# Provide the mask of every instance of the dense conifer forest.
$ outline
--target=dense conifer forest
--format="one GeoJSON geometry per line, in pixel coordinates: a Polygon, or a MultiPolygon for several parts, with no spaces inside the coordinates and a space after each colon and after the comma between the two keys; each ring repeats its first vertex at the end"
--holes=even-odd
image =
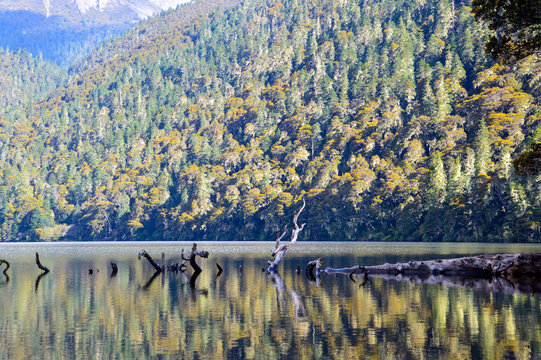
{"type": "MultiPolygon", "coordinates": [[[[272,240],[275,226],[287,223],[305,198],[307,204],[302,221],[308,223],[300,237],[315,240],[457,241],[538,241],[541,237],[541,175],[516,175],[511,162],[532,143],[541,142],[541,60],[534,54],[514,64],[502,65],[486,57],[484,47],[491,31],[473,18],[470,1],[444,0],[247,0],[241,3],[231,0],[218,9],[205,0],[156,16],[101,47],[71,69],[69,81],[31,105],[12,106],[0,114],[0,241],[57,240],[272,240]]],[[[63,84],[61,75],[20,89],[41,94],[51,84],[63,84]]],[[[13,104],[10,93],[1,92],[0,105],[13,104]]],[[[35,74],[44,73],[36,64],[35,74]]]]}
{"type": "Polygon", "coordinates": [[[29,52],[23,50],[11,51],[0,48],[0,112],[3,112],[18,108],[22,105],[29,105],[34,101],[38,100],[46,95],[53,90],[64,84],[67,80],[67,70],[40,58],[33,57],[29,52]]]}

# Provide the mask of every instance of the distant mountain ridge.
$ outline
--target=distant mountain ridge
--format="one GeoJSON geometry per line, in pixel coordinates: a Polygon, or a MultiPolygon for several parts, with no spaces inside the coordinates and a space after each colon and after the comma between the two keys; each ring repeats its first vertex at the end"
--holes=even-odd
{"type": "Polygon", "coordinates": [[[68,66],[75,60],[86,54],[95,46],[105,39],[128,29],[140,21],[160,12],[188,2],[190,0],[20,0],[0,0],[0,47],[13,50],[25,49],[37,57],[41,55],[45,59],[53,61],[60,65],[68,66]]]}
{"type": "Polygon", "coordinates": [[[0,12],[21,11],[27,11],[37,13],[47,17],[58,16],[65,18],[71,21],[80,21],[86,18],[92,18],[92,20],[100,22],[116,22],[135,21],[148,18],[158,12],[176,7],[177,5],[189,2],[189,0],[24,0],[18,1],[10,0],[8,1],[0,1],[0,12]],[[113,13],[117,18],[110,18],[113,13]]]}

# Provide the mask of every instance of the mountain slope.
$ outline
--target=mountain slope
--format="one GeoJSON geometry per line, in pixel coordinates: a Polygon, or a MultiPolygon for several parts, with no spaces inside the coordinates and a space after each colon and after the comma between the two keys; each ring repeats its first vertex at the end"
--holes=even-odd
{"type": "Polygon", "coordinates": [[[34,101],[39,100],[51,91],[64,84],[67,80],[67,71],[57,66],[42,59],[33,57],[28,53],[24,51],[9,52],[0,48],[0,112],[5,112],[7,108],[12,108],[21,105],[27,105],[34,101]]]}
{"type": "Polygon", "coordinates": [[[474,22],[467,3],[456,4],[446,0],[288,1],[254,0],[216,13],[197,10],[188,22],[173,20],[189,7],[152,19],[91,56],[77,68],[71,83],[29,112],[25,123],[4,120],[1,127],[0,234],[3,240],[68,238],[73,239],[268,239],[275,226],[289,219],[303,196],[308,200],[302,222],[308,222],[304,236],[313,240],[336,239],[454,241],[534,241],[540,239],[540,178],[515,176],[510,160],[531,141],[541,139],[539,99],[540,60],[532,57],[513,70],[488,61],[483,54],[485,30],[474,22]]]}

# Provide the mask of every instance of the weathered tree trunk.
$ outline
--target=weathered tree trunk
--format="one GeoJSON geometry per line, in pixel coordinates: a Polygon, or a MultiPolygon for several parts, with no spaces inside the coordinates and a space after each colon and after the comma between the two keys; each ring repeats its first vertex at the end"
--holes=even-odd
{"type": "Polygon", "coordinates": [[[297,223],[298,219],[306,204],[304,197],[303,200],[303,205],[293,218],[294,229],[292,231],[291,240],[289,244],[280,245],[281,239],[285,236],[287,229],[287,225],[284,229],[284,232],[279,236],[279,228],[277,228],[277,235],[276,244],[274,250],[270,253],[275,258],[273,262],[268,261],[269,266],[267,270],[270,272],[276,271],[278,265],[288,249],[295,245],[299,233],[304,229],[305,223],[304,223],[299,227],[297,223]]]}
{"type": "Polygon", "coordinates": [[[42,265],[39,258],[39,255],[36,251],[35,257],[36,263],[39,269],[43,271],[44,273],[48,273],[50,270],[46,267],[42,265]]]}
{"type": "Polygon", "coordinates": [[[483,255],[451,259],[442,259],[426,261],[411,261],[407,263],[386,264],[377,266],[367,266],[365,270],[370,270],[372,274],[411,275],[437,275],[452,276],[475,277],[487,277],[519,278],[524,277],[537,278],[541,278],[541,253],[536,254],[505,254],[483,255]]]}
{"type": "Polygon", "coordinates": [[[306,275],[309,280],[314,281],[320,276],[320,272],[321,266],[323,260],[322,258],[318,258],[318,259],[310,261],[307,265],[306,271],[306,275]],[[314,273],[314,268],[316,271],[315,276],[314,273]]]}
{"type": "Polygon", "coordinates": [[[209,254],[207,251],[201,251],[197,249],[197,244],[193,242],[192,250],[190,254],[186,259],[183,254],[183,250],[181,253],[182,259],[185,261],[181,264],[181,268],[187,261],[189,261],[191,266],[194,271],[194,273],[199,273],[202,271],[198,264],[197,264],[195,260],[196,256],[199,256],[203,258],[208,258],[209,254]]]}
{"type": "Polygon", "coordinates": [[[181,249],[181,257],[183,261],[179,266],[178,269],[183,272],[186,267],[186,263],[189,261],[189,257],[187,258],[184,257],[184,249],[181,249]]]}

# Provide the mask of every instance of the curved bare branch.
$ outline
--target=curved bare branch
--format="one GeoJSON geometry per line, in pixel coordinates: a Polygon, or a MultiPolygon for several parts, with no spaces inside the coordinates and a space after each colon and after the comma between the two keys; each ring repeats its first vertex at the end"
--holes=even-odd
{"type": "Polygon", "coordinates": [[[273,255],[273,258],[280,249],[280,243],[283,238],[287,233],[287,225],[285,225],[283,233],[280,236],[280,230],[278,226],[276,226],[277,231],[276,238],[277,236],[275,247],[271,253],[272,257],[273,255]]]}
{"type": "MultiPolygon", "coordinates": [[[[304,209],[306,204],[305,199],[303,196],[303,205],[294,217],[293,221],[295,228],[295,230],[298,230],[299,228],[298,223],[297,225],[298,218],[304,209]]],[[[303,226],[304,227],[305,224],[302,224],[301,227],[301,231],[303,226]]]]}
{"type": "Polygon", "coordinates": [[[271,253],[271,255],[276,258],[273,262],[269,262],[269,271],[274,271],[284,255],[288,249],[295,245],[299,233],[304,229],[305,223],[304,223],[299,227],[297,222],[300,215],[306,206],[306,202],[303,196],[303,205],[295,215],[293,219],[294,227],[295,227],[292,231],[291,239],[290,244],[280,245],[281,238],[285,235],[285,230],[283,236],[278,237],[276,242],[275,249],[271,253]]]}

